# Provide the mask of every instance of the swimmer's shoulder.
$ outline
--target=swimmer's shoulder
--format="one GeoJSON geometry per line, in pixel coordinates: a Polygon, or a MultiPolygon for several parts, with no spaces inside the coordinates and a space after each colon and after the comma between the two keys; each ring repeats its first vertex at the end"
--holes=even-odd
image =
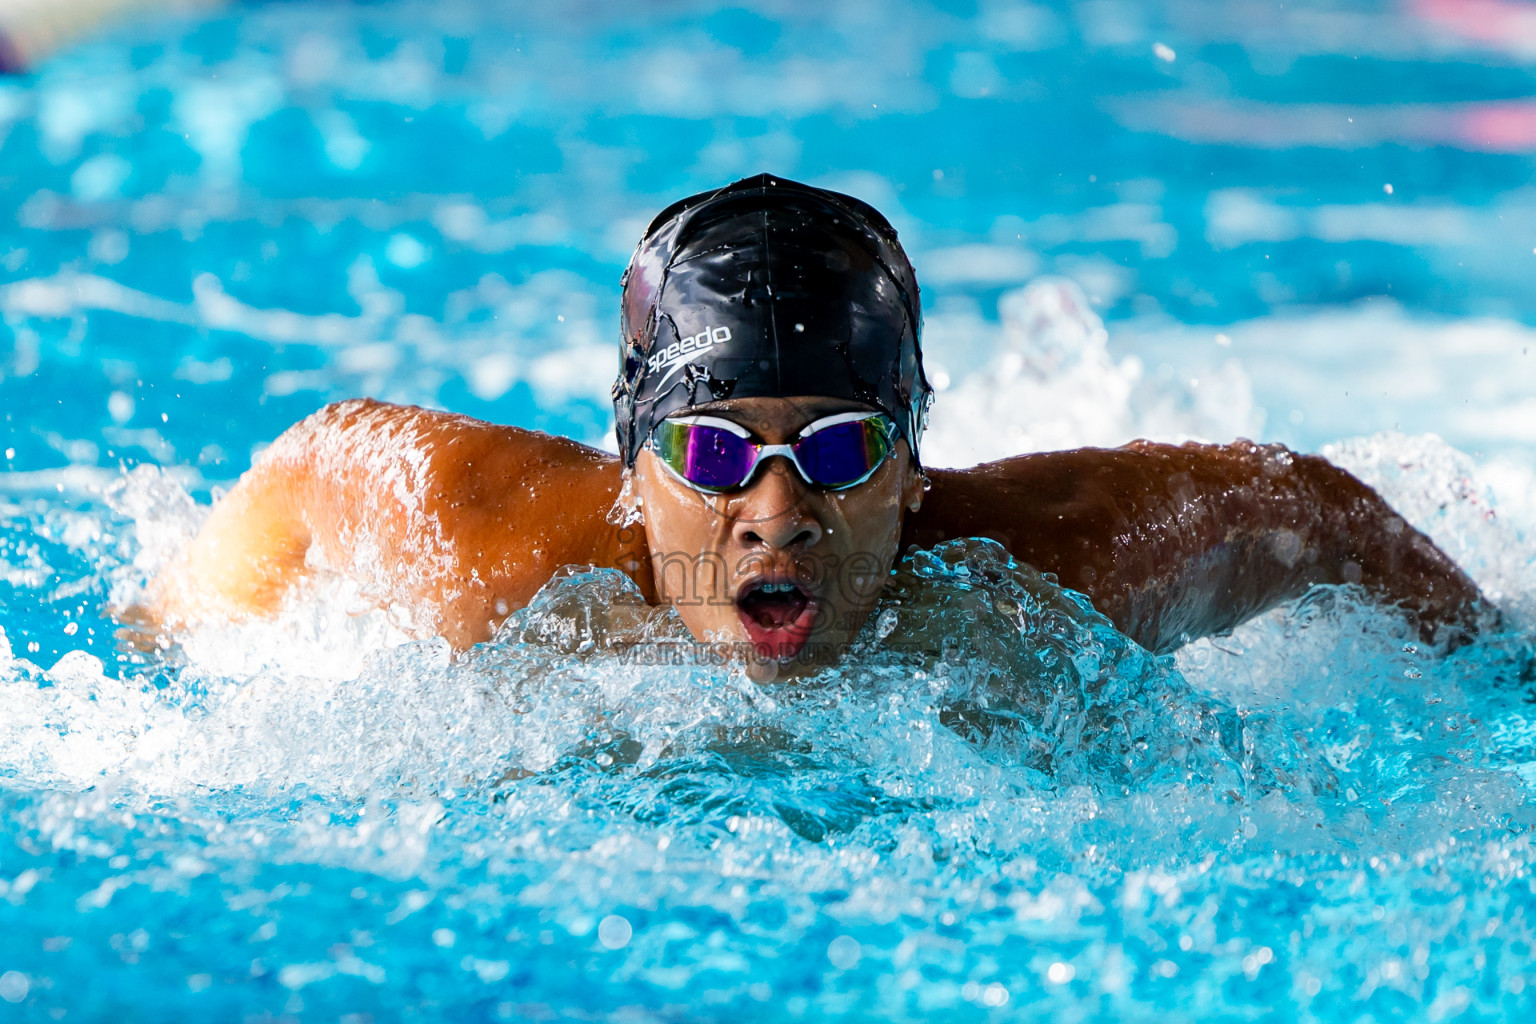
{"type": "Polygon", "coordinates": [[[492,423],[462,414],[359,397],[327,405],[285,431],[261,456],[262,461],[303,461],[318,470],[397,472],[401,469],[441,476],[513,474],[554,470],[617,472],[617,458],[579,442],[540,431],[492,423]]]}
{"type": "Polygon", "coordinates": [[[309,507],[319,509],[346,502],[360,517],[370,508],[402,512],[402,534],[417,532],[416,515],[425,516],[432,532],[457,547],[491,553],[517,547],[576,562],[594,561],[587,547],[607,547],[607,515],[622,482],[617,458],[569,439],[522,428],[491,423],[462,414],[356,398],[324,407],[289,430],[263,455],[263,460],[293,465],[310,489],[309,507]],[[553,542],[552,531],[570,536],[570,544],[553,542]]]}

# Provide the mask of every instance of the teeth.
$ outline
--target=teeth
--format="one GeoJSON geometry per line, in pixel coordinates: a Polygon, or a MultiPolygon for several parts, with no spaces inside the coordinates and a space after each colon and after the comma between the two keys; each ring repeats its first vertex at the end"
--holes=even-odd
{"type": "Polygon", "coordinates": [[[797,589],[795,584],[786,582],[778,584],[770,583],[762,584],[759,589],[764,593],[772,594],[779,593],[788,593],[797,589]]]}

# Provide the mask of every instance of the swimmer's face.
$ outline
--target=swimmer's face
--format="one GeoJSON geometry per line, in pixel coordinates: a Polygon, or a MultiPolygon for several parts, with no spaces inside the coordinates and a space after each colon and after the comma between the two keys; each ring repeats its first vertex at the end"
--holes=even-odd
{"type": "MultiPolygon", "coordinates": [[[[919,506],[924,489],[903,440],[866,481],[839,492],[809,486],[785,457],[764,459],[746,488],[726,494],[704,494],[675,477],[649,448],[641,451],[635,467],[658,595],[675,607],[696,639],[752,646],[760,671],[774,665],[779,674],[835,659],[869,617],[897,555],[903,514],[919,506]]],[[[793,442],[805,426],[824,417],[868,408],[842,399],[813,398],[745,398],[692,407],[687,415],[707,415],[735,421],[763,445],[793,442]]]]}

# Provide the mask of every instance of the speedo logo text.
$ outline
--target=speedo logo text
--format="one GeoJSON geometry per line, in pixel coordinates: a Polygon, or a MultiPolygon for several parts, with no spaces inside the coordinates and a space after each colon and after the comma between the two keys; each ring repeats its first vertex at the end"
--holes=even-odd
{"type": "Polygon", "coordinates": [[[685,337],[651,353],[647,360],[648,368],[653,372],[667,371],[661,382],[665,382],[677,369],[688,361],[688,356],[728,342],[733,338],[730,329],[726,327],[706,327],[696,335],[685,337]]]}

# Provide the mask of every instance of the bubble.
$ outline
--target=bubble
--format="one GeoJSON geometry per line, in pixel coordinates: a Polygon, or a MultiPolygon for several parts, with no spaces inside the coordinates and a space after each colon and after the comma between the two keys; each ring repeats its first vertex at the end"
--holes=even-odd
{"type": "Polygon", "coordinates": [[[608,950],[618,950],[626,947],[631,940],[633,932],[631,923],[623,916],[616,914],[611,914],[606,916],[600,921],[597,929],[599,942],[608,950]]]}
{"type": "Polygon", "coordinates": [[[862,951],[859,941],[847,935],[839,935],[830,942],[827,948],[827,956],[832,965],[839,970],[848,970],[857,965],[862,956],[862,951]]]}
{"type": "Polygon", "coordinates": [[[430,254],[426,246],[413,236],[401,232],[390,237],[386,247],[385,255],[387,260],[399,268],[408,270],[417,268],[427,261],[430,254]]]}
{"type": "Polygon", "coordinates": [[[18,971],[9,970],[0,975],[0,999],[13,1004],[20,1003],[27,997],[30,987],[30,982],[28,976],[18,971]]]}
{"type": "Polygon", "coordinates": [[[132,419],[135,409],[135,401],[130,394],[120,391],[113,391],[108,398],[108,413],[115,423],[120,425],[125,424],[132,419]]]}

